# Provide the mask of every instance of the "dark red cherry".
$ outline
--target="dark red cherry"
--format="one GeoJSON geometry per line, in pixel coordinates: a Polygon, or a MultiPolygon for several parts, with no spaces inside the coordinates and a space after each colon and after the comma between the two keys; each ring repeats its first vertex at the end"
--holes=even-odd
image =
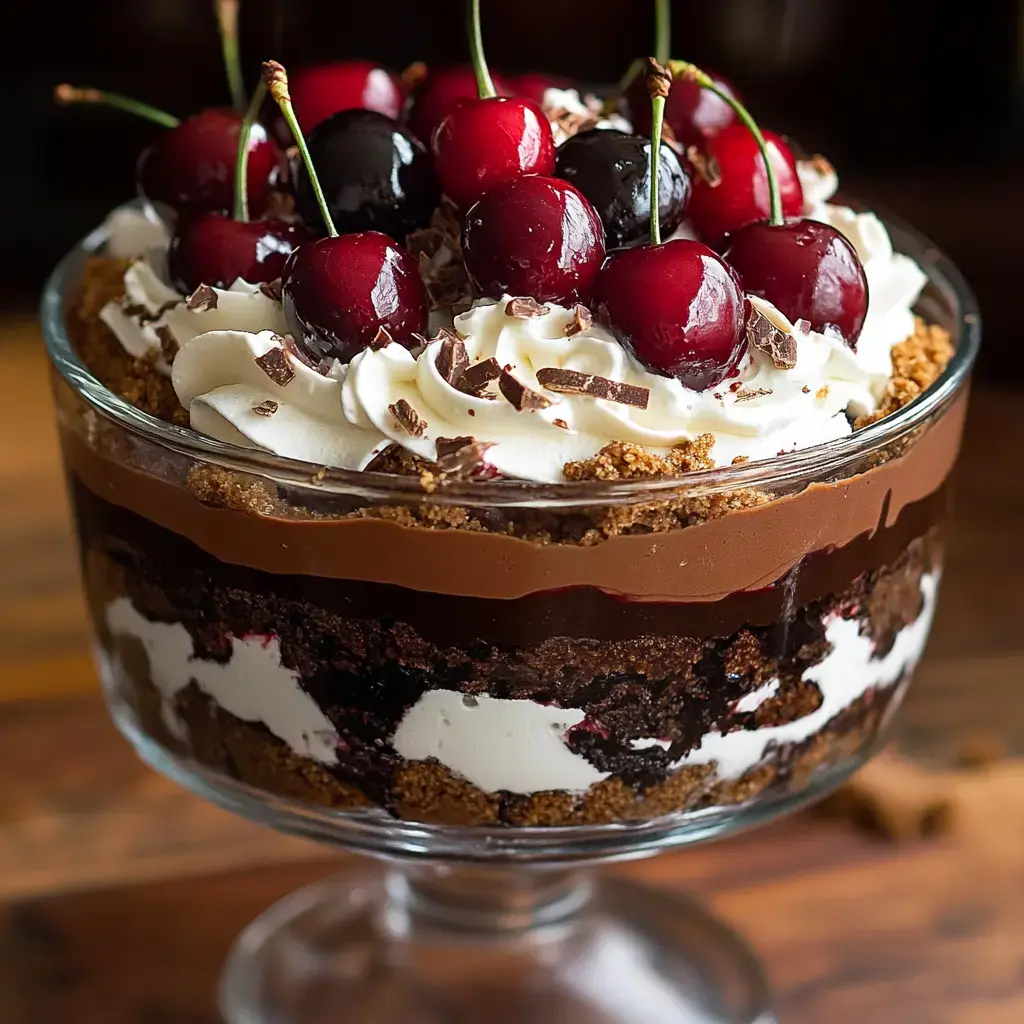
{"type": "MultiPolygon", "coordinates": [[[[392,119],[374,111],[348,110],[332,115],[308,135],[308,147],[332,217],[339,232],[381,231],[402,243],[409,233],[428,224],[440,200],[440,188],[429,156],[419,140],[392,119]]],[[[296,207],[306,224],[322,234],[326,229],[307,170],[301,164],[296,171],[296,207]]]]}
{"type": "Polygon", "coordinates": [[[435,168],[444,194],[458,206],[465,209],[489,190],[525,174],[550,174],[555,168],[555,149],[550,122],[539,104],[524,98],[495,97],[460,101],[437,128],[432,141],[435,168]]]}
{"type": "Polygon", "coordinates": [[[341,110],[354,109],[374,110],[396,120],[401,112],[403,97],[399,84],[391,73],[371,61],[350,60],[340,62],[300,68],[290,78],[291,99],[298,119],[304,133],[308,133],[322,121],[341,110]]]}
{"type": "MultiPolygon", "coordinates": [[[[165,132],[140,157],[137,175],[140,190],[146,198],[167,204],[179,214],[187,216],[206,211],[230,212],[234,199],[234,171],[242,116],[230,110],[211,108],[189,118],[165,132]]],[[[283,167],[282,155],[261,125],[255,124],[250,135],[247,179],[249,208],[254,217],[266,211],[269,198],[283,167]]]]}
{"type": "MultiPolygon", "coordinates": [[[[676,139],[685,146],[697,145],[738,121],[735,112],[724,100],[706,88],[702,88],[694,79],[679,76],[673,83],[665,105],[664,119],[676,139]]],[[[637,133],[649,136],[651,129],[651,106],[643,76],[639,76],[629,87],[626,96],[634,129],[637,133]]],[[[714,72],[706,72],[716,85],[735,99],[740,100],[739,93],[728,80],[714,72]]]]}
{"type": "MultiPolygon", "coordinates": [[[[609,250],[645,242],[650,238],[651,202],[650,176],[651,142],[648,138],[611,129],[590,129],[574,135],[558,147],[555,173],[578,188],[595,207],[605,229],[606,245],[609,250]]],[[[685,215],[691,192],[690,178],[676,153],[668,146],[662,145],[659,150],[659,220],[662,236],[667,237],[679,226],[685,215]]]]}
{"type": "MultiPolygon", "coordinates": [[[[715,249],[723,249],[728,235],[749,224],[768,219],[770,211],[769,187],[763,160],[757,142],[748,128],[739,123],[723,129],[700,147],[705,157],[717,165],[720,180],[715,185],[699,174],[695,174],[689,217],[699,237],[715,249]]],[[[781,136],[765,130],[763,134],[778,184],[783,217],[799,217],[803,210],[803,195],[793,154],[781,136]]]]}
{"type": "MultiPolygon", "coordinates": [[[[479,98],[478,81],[471,65],[458,65],[429,71],[427,78],[413,97],[409,106],[406,122],[413,134],[429,146],[436,129],[459,101],[479,98]]],[[[499,96],[513,96],[516,90],[501,74],[491,73],[491,79],[499,96]]]]}
{"type": "Polygon", "coordinates": [[[595,313],[647,368],[662,375],[677,378],[688,388],[701,391],[722,381],[735,366],[744,351],[744,297],[725,261],[705,245],[690,240],[674,240],[663,244],[630,249],[611,256],[598,276],[593,299],[595,313]]]}
{"type": "Polygon", "coordinates": [[[168,255],[168,266],[174,286],[183,293],[190,293],[203,283],[220,288],[228,288],[238,277],[252,284],[273,281],[281,277],[286,260],[298,246],[314,238],[304,227],[276,219],[245,222],[233,219],[221,213],[209,212],[180,222],[170,244],[168,255]]]}
{"type": "Polygon", "coordinates": [[[282,273],[282,302],[296,341],[315,363],[335,357],[345,363],[369,345],[383,326],[397,342],[412,348],[416,343],[413,332],[422,334],[427,328],[428,301],[415,256],[381,232],[371,231],[323,238],[294,250],[282,273]]]}
{"type": "Polygon", "coordinates": [[[560,90],[579,90],[579,83],[565,76],[544,72],[529,72],[510,77],[510,84],[516,95],[532,99],[537,103],[543,105],[545,94],[549,89],[560,90]]]}
{"type": "Polygon", "coordinates": [[[740,274],[746,291],[770,302],[791,321],[806,319],[814,331],[837,330],[854,349],[867,313],[868,285],[864,269],[854,248],[844,235],[830,226],[813,220],[803,219],[776,226],[760,223],[749,225],[733,234],[724,257],[740,274]]]}
{"type": "Polygon", "coordinates": [[[578,189],[561,179],[542,176],[523,176],[487,192],[466,214],[462,236],[463,260],[472,284],[478,294],[498,299],[504,294],[532,297],[542,302],[551,301],[566,305],[587,301],[605,255],[604,232],[598,213],[578,189]]]}

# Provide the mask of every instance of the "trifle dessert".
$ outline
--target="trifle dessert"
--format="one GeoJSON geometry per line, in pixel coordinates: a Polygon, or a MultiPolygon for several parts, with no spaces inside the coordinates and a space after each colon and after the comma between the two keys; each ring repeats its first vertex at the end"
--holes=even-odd
{"type": "Polygon", "coordinates": [[[966,406],[965,373],[952,377],[962,326],[876,214],[836,201],[832,166],[755,125],[729,85],[684,62],[645,62],[619,102],[582,97],[560,81],[529,96],[489,75],[475,33],[473,70],[389,78],[384,111],[334,97],[324,68],[289,80],[280,64],[264,64],[264,84],[282,113],[277,121],[258,89],[245,115],[209,111],[167,129],[140,164],[141,202],[115,212],[67,295],[66,324],[87,388],[57,381],[61,434],[103,680],[135,732],[206,775],[305,805],[426,822],[515,827],[618,823],[781,800],[854,765],[870,752],[922,654],[936,602],[948,488],[966,406]],[[210,155],[210,134],[236,151],[218,177],[195,171],[210,155]]]}

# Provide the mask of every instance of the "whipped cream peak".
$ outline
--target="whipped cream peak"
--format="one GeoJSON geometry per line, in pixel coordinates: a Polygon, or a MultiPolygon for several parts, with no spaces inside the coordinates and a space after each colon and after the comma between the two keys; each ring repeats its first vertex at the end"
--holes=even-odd
{"type": "Polygon", "coordinates": [[[541,106],[551,122],[555,145],[560,145],[579,131],[591,128],[613,129],[632,133],[632,124],[618,113],[605,114],[600,100],[590,94],[582,98],[576,89],[552,88],[545,89],[541,106]]]}
{"type": "Polygon", "coordinates": [[[283,333],[288,329],[281,303],[259,286],[238,279],[227,289],[202,287],[207,300],[191,302],[163,281],[147,258],[132,263],[124,273],[124,301],[107,303],[99,315],[114,334],[126,352],[138,359],[150,358],[159,372],[168,375],[175,351],[196,336],[209,331],[231,329],[257,333],[265,330],[283,333]]]}

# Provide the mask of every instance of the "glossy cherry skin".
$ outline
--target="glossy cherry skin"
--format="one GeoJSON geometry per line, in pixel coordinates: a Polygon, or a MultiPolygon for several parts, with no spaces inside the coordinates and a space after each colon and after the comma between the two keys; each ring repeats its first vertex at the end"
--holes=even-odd
{"type": "Polygon", "coordinates": [[[549,89],[562,90],[579,90],[579,83],[567,77],[545,72],[529,72],[510,77],[510,84],[516,95],[531,99],[539,104],[543,104],[545,94],[549,89]]]}
{"type": "Polygon", "coordinates": [[[346,362],[369,345],[383,326],[396,341],[411,348],[417,341],[411,335],[425,332],[428,319],[428,301],[415,256],[381,232],[369,231],[320,239],[295,250],[286,263],[282,277],[282,299],[286,316],[296,341],[315,365],[334,358],[346,362]]]}
{"type": "Polygon", "coordinates": [[[596,315],[648,370],[680,380],[685,387],[699,391],[720,383],[734,367],[745,349],[745,298],[725,261],[702,243],[686,240],[675,240],[660,245],[635,248],[611,256],[598,276],[592,304],[596,315]]]}
{"type": "Polygon", "coordinates": [[[349,109],[363,109],[374,110],[394,119],[400,115],[403,99],[401,88],[392,74],[372,61],[350,60],[301,68],[290,76],[290,94],[297,119],[304,133],[311,131],[316,125],[338,111],[349,109]]]}
{"type": "Polygon", "coordinates": [[[852,244],[836,229],[818,221],[803,219],[777,226],[761,223],[749,225],[732,235],[724,257],[740,274],[746,291],[770,302],[791,321],[804,318],[815,332],[836,329],[851,348],[855,347],[867,314],[868,302],[868,283],[863,266],[852,244]]]}
{"type": "Polygon", "coordinates": [[[504,294],[533,297],[541,302],[555,302],[564,305],[588,301],[605,253],[604,233],[599,216],[587,199],[572,185],[560,179],[543,176],[523,176],[488,192],[466,212],[462,237],[463,258],[470,281],[478,294],[498,299],[504,294]]]}
{"type": "Polygon", "coordinates": [[[228,288],[238,277],[252,284],[273,281],[281,277],[287,259],[298,246],[313,239],[312,235],[302,226],[275,219],[244,222],[235,220],[222,213],[208,212],[179,223],[168,250],[168,266],[174,286],[183,293],[190,293],[203,283],[220,288],[228,288]]]}
{"type": "MultiPolygon", "coordinates": [[[[341,234],[364,231],[382,231],[403,244],[410,232],[427,225],[440,200],[440,188],[428,153],[416,138],[394,120],[375,111],[349,110],[332,115],[309,134],[307,144],[337,230],[341,234]]],[[[300,163],[296,170],[296,209],[306,224],[319,233],[327,233],[305,166],[300,163]]]]}
{"type": "MultiPolygon", "coordinates": [[[[727,236],[745,226],[769,218],[770,208],[767,175],[756,141],[745,126],[738,124],[725,128],[701,146],[703,154],[717,163],[721,178],[714,186],[695,173],[689,215],[698,236],[709,245],[720,251],[727,243],[727,236]]],[[[794,156],[782,137],[770,131],[763,132],[778,184],[784,217],[800,217],[804,202],[794,156]]]]}
{"type": "MultiPolygon", "coordinates": [[[[605,230],[606,245],[609,250],[645,243],[650,237],[650,139],[612,129],[589,129],[574,135],[558,147],[555,174],[576,186],[597,210],[605,230]]],[[[671,147],[662,145],[659,158],[659,220],[662,237],[667,237],[678,227],[684,218],[691,194],[690,176],[671,147]]]]}
{"type": "Polygon", "coordinates": [[[555,167],[555,149],[550,122],[539,104],[524,98],[498,97],[460,101],[436,129],[432,142],[434,164],[444,195],[464,210],[489,190],[525,174],[551,175],[555,167]]]}
{"type": "MultiPolygon", "coordinates": [[[[731,107],[714,93],[699,86],[696,81],[681,77],[674,80],[665,105],[664,120],[677,140],[685,146],[698,145],[738,120],[731,107]]],[[[649,136],[652,123],[651,103],[643,77],[639,76],[628,89],[626,96],[635,132],[649,136]]],[[[728,80],[714,72],[707,72],[714,83],[735,99],[740,100],[739,93],[728,80]]]]}
{"type": "MultiPolygon", "coordinates": [[[[467,64],[430,70],[427,78],[412,98],[408,110],[406,121],[408,127],[413,134],[429,146],[437,128],[459,101],[478,98],[479,94],[477,82],[472,68],[467,64]]],[[[492,72],[492,81],[499,96],[512,96],[516,91],[509,81],[499,74],[492,72]]]]}
{"type": "MultiPolygon", "coordinates": [[[[189,118],[165,132],[140,157],[137,173],[139,189],[147,199],[167,204],[180,215],[189,216],[206,211],[230,212],[234,202],[234,177],[241,117],[231,110],[211,108],[189,118]]],[[[271,191],[277,183],[283,167],[283,157],[261,124],[254,124],[250,135],[247,177],[249,206],[252,216],[257,217],[266,210],[271,191]]]]}

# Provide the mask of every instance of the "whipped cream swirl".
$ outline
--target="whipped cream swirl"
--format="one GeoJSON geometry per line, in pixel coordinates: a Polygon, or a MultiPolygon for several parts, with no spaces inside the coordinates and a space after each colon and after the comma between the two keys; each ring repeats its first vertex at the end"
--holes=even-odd
{"type": "Polygon", "coordinates": [[[163,281],[149,258],[136,261],[126,271],[124,277],[125,296],[121,302],[110,302],[100,311],[100,318],[109,327],[127,353],[136,358],[150,358],[158,371],[166,375],[170,373],[169,356],[173,356],[173,350],[200,334],[229,328],[254,333],[266,330],[282,333],[288,329],[280,302],[264,293],[259,287],[238,279],[227,289],[210,289],[213,298],[203,302],[191,302],[163,281]]]}

